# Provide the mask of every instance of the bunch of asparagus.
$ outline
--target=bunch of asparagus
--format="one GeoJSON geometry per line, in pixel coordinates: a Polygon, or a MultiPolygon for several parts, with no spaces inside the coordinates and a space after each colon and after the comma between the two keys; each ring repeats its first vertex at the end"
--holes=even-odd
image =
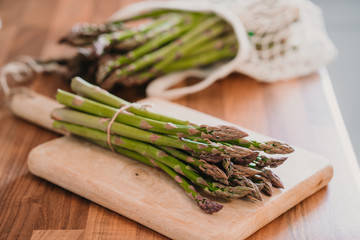
{"type": "Polygon", "coordinates": [[[132,104],[102,89],[87,82],[79,77],[74,77],[71,83],[71,89],[77,94],[59,90],[56,96],[57,101],[68,108],[55,109],[52,113],[54,121],[53,128],[80,136],[104,147],[110,148],[119,153],[130,157],[148,165],[159,168],[175,180],[198,205],[203,210],[208,213],[218,212],[223,206],[203,196],[205,194],[220,198],[229,199],[243,198],[253,201],[262,201],[262,193],[271,196],[274,187],[283,189],[283,185],[278,176],[269,169],[279,166],[287,159],[283,156],[275,156],[270,154],[287,154],[293,152],[292,148],[286,144],[276,141],[259,142],[245,138],[248,134],[234,126],[210,126],[205,124],[199,125],[186,121],[155,113],[137,104],[132,104]]]}
{"type": "Polygon", "coordinates": [[[110,22],[103,24],[78,24],[74,26],[67,36],[63,37],[59,42],[78,47],[78,52],[74,58],[56,61],[65,66],[69,76],[82,76],[108,90],[119,84],[125,86],[133,86],[142,84],[164,74],[196,67],[208,66],[214,63],[232,58],[236,55],[238,47],[235,35],[230,25],[219,17],[213,14],[166,10],[157,10],[124,20],[110,22]]]}

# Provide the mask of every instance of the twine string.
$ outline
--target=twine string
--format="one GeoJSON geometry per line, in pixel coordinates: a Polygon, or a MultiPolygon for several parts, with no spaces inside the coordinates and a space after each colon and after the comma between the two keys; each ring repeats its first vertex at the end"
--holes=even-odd
{"type": "Polygon", "coordinates": [[[44,72],[53,72],[60,69],[60,65],[56,63],[39,64],[35,59],[29,56],[21,56],[18,61],[10,62],[3,66],[0,71],[0,91],[2,90],[5,96],[9,97],[12,91],[9,86],[9,77],[11,76],[14,81],[18,83],[24,83],[33,80],[35,75],[44,72]]]}
{"type": "Polygon", "coordinates": [[[155,105],[151,104],[143,104],[135,103],[131,103],[126,105],[125,105],[118,109],[117,110],[111,119],[108,125],[106,130],[107,134],[107,143],[110,148],[114,153],[115,151],[111,142],[111,128],[116,119],[120,113],[127,114],[132,114],[130,113],[126,113],[126,110],[131,107],[140,107],[144,109],[151,108],[155,105]]]}

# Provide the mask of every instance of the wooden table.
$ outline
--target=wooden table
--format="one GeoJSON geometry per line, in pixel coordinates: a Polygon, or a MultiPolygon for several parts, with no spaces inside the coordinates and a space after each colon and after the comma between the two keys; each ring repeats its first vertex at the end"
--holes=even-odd
{"type": "MultiPolygon", "coordinates": [[[[327,157],[334,165],[334,177],[328,186],[288,211],[250,237],[250,239],[360,239],[360,206],[359,169],[331,87],[330,81],[324,69],[318,73],[299,79],[272,84],[260,83],[241,75],[232,75],[198,94],[182,98],[176,102],[256,131],[282,140],[327,157]]],[[[50,132],[12,116],[2,98],[0,114],[0,239],[164,239],[167,238],[141,225],[34,176],[29,173],[26,163],[27,155],[32,148],[59,136],[50,132]]],[[[101,22],[122,6],[135,1],[120,1],[112,0],[102,4],[98,1],[62,0],[53,1],[41,0],[14,1],[4,0],[0,2],[0,16],[3,22],[3,28],[0,32],[0,66],[11,60],[17,56],[23,54],[48,58],[70,53],[68,49],[57,45],[56,41],[76,22],[82,21],[101,22]]],[[[49,96],[54,96],[57,87],[67,88],[66,83],[54,76],[41,76],[29,85],[32,89],[49,96]]],[[[123,97],[129,100],[136,100],[145,96],[143,89],[132,89],[128,91],[120,91],[123,97]]]]}

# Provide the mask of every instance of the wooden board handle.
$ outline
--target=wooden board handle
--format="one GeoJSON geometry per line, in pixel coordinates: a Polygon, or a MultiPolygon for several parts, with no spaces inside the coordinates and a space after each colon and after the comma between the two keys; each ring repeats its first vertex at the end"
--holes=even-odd
{"type": "Polygon", "coordinates": [[[37,125],[53,131],[59,132],[52,128],[53,121],[50,116],[51,113],[54,109],[62,107],[62,105],[55,101],[55,100],[33,91],[29,89],[16,93],[11,99],[10,102],[10,108],[14,115],[24,119],[37,125]]]}

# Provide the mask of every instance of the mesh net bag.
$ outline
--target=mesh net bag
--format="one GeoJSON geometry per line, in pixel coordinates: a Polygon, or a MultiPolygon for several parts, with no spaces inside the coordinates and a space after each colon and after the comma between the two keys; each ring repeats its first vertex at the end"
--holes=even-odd
{"type": "Polygon", "coordinates": [[[272,82],[292,79],[312,73],[335,57],[337,51],[326,34],[321,10],[309,1],[303,0],[222,0],[220,1],[147,1],[129,5],[114,14],[110,19],[118,19],[125,18],[156,9],[174,9],[204,12],[213,12],[225,19],[233,28],[240,46],[236,57],[232,60],[215,66],[210,69],[192,69],[163,76],[151,82],[147,89],[147,95],[171,99],[180,97],[184,95],[197,92],[206,88],[216,81],[226,76],[232,72],[240,72],[263,82],[272,82]],[[195,85],[169,89],[191,75],[204,79],[195,85]]]}

